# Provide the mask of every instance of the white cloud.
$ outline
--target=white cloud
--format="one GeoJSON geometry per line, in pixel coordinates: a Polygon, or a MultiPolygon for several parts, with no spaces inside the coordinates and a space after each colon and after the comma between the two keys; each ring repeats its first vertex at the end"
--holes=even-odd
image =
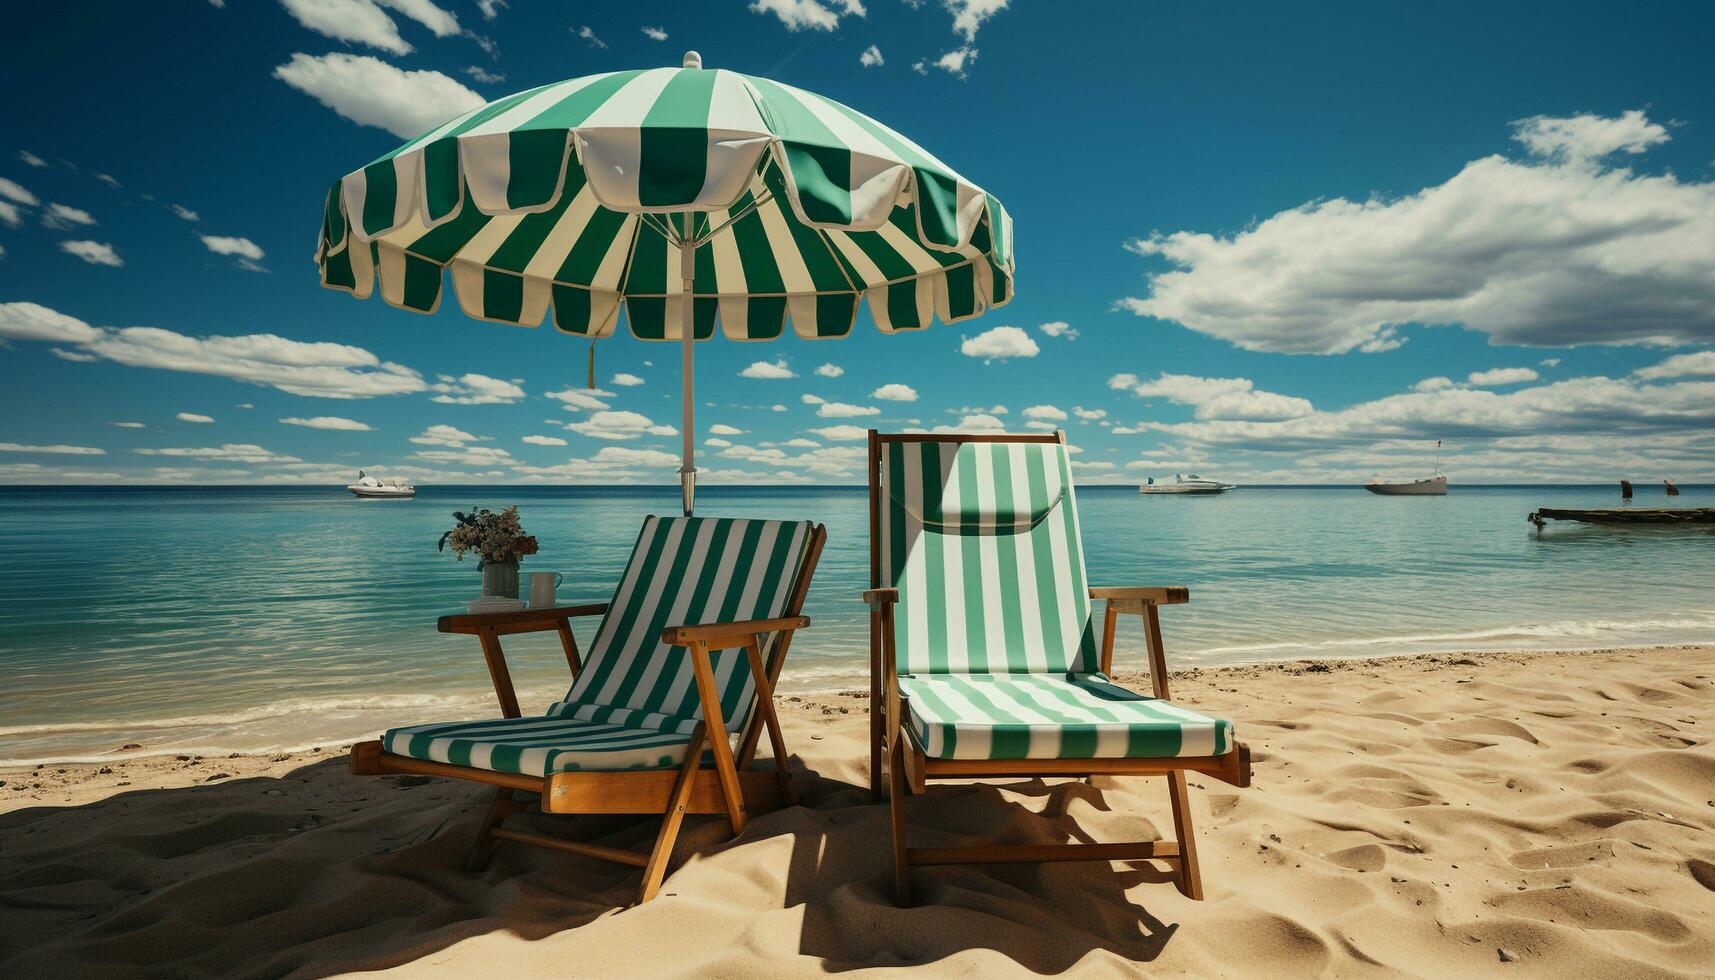
{"type": "Polygon", "coordinates": [[[824,363],[816,368],[814,373],[818,376],[830,378],[836,378],[840,377],[845,373],[843,368],[837,365],[830,363],[824,363]]]}
{"type": "Polygon", "coordinates": [[[1542,359],[1539,363],[1541,366],[1551,368],[1556,367],[1561,363],[1561,359],[1556,357],[1557,358],[1548,358],[1542,359]]]}
{"type": "Polygon", "coordinates": [[[954,15],[953,30],[964,38],[967,44],[973,42],[979,29],[984,22],[1008,6],[1010,0],[943,0],[945,7],[954,15]]]}
{"type": "Polygon", "coordinates": [[[433,463],[444,465],[493,466],[508,465],[513,462],[513,458],[507,450],[496,447],[461,445],[454,448],[433,450],[422,450],[415,453],[414,458],[433,463]]]}
{"type": "Polygon", "coordinates": [[[1149,297],[1124,299],[1119,305],[1137,314],[1165,319],[1253,350],[1306,353],[1383,350],[1403,344],[1399,324],[1461,325],[1488,334],[1492,343],[1534,346],[1622,343],[1706,343],[1715,337],[1715,182],[1682,182],[1671,174],[1648,176],[1578,153],[1639,149],[1661,139],[1621,116],[1604,129],[1583,117],[1520,123],[1521,139],[1559,155],[1512,160],[1496,155],[1471,162],[1449,180],[1398,199],[1320,200],[1273,215],[1229,237],[1185,231],[1134,241],[1129,247],[1141,255],[1164,258],[1176,268],[1151,275],[1149,297]]]}
{"type": "Polygon", "coordinates": [[[882,53],[877,45],[871,44],[860,54],[859,63],[864,67],[875,67],[884,65],[885,63],[882,53]]]}
{"type": "Polygon", "coordinates": [[[967,46],[947,51],[932,62],[934,66],[946,71],[956,77],[962,79],[967,78],[969,66],[975,60],[979,53],[977,48],[967,46]]]}
{"type": "Polygon", "coordinates": [[[12,228],[16,228],[22,225],[21,213],[16,205],[2,201],[0,201],[0,222],[12,228]]]}
{"type": "Polygon", "coordinates": [[[861,0],[753,0],[748,9],[754,13],[775,15],[790,32],[808,29],[830,31],[835,30],[842,15],[864,17],[867,12],[861,0]]]}
{"type": "Polygon", "coordinates": [[[1444,390],[1455,387],[1456,383],[1444,376],[1435,376],[1420,380],[1412,385],[1412,390],[1420,392],[1430,392],[1444,390]]]}
{"type": "Polygon", "coordinates": [[[936,426],[932,431],[936,433],[981,434],[999,434],[1005,431],[1004,423],[992,414],[973,414],[964,416],[958,424],[936,426]]]}
{"type": "Polygon", "coordinates": [[[406,71],[372,57],[339,53],[318,56],[295,53],[289,63],[276,67],[273,76],[313,97],[338,114],[358,124],[382,128],[402,138],[417,136],[461,113],[483,105],[486,100],[451,77],[429,70],[406,71]]]}
{"type": "Polygon", "coordinates": [[[783,445],[794,448],[820,448],[820,444],[812,440],[800,437],[796,437],[791,439],[786,440],[783,445]]]}
{"type": "Polygon", "coordinates": [[[904,402],[915,402],[918,398],[918,392],[910,386],[900,383],[889,383],[881,386],[872,391],[871,397],[885,401],[904,402]]]}
{"type": "Polygon", "coordinates": [[[1023,330],[1015,326],[997,326],[974,337],[963,338],[960,350],[965,356],[982,358],[988,361],[1018,357],[1033,357],[1039,353],[1039,345],[1023,330]]]}
{"type": "Polygon", "coordinates": [[[591,48],[598,49],[607,49],[607,44],[598,37],[590,26],[584,25],[577,28],[568,28],[578,37],[586,41],[591,48]]]}
{"type": "Polygon", "coordinates": [[[76,363],[88,363],[100,360],[97,356],[86,351],[65,349],[63,348],[55,347],[50,350],[52,354],[60,359],[76,363]]]}
{"type": "Polygon", "coordinates": [[[635,439],[645,435],[670,436],[680,434],[673,426],[656,424],[648,417],[636,412],[610,410],[593,412],[588,419],[567,424],[566,428],[594,438],[621,441],[635,439]]]}
{"type": "Polygon", "coordinates": [[[215,421],[211,416],[201,414],[186,412],[178,412],[175,417],[177,420],[197,424],[209,424],[215,421]]]}
{"type": "Polygon", "coordinates": [[[22,301],[0,303],[0,339],[73,343],[86,343],[101,337],[101,331],[80,320],[32,302],[22,301]]]}
{"type": "Polygon", "coordinates": [[[9,179],[0,177],[0,196],[22,205],[33,207],[39,205],[39,199],[31,192],[19,184],[9,179]]]}
{"type": "Polygon", "coordinates": [[[269,334],[197,338],[154,327],[132,327],[114,330],[101,330],[96,338],[84,342],[84,349],[105,359],[128,365],[214,375],[269,386],[289,394],[333,398],[364,398],[421,391],[426,387],[419,373],[401,365],[382,361],[366,349],[336,343],[295,341],[269,334]]]}
{"type": "Polygon", "coordinates": [[[150,448],[139,448],[132,451],[141,455],[186,458],[208,461],[231,462],[252,464],[269,463],[289,463],[301,461],[296,457],[278,454],[254,444],[225,444],[218,447],[150,448]]]}
{"type": "Polygon", "coordinates": [[[561,391],[547,393],[547,397],[564,403],[563,408],[568,411],[593,410],[606,410],[609,406],[606,400],[615,397],[615,393],[599,389],[568,388],[561,391]]]}
{"type": "Polygon", "coordinates": [[[430,426],[418,435],[410,438],[410,442],[415,444],[459,447],[471,442],[482,441],[487,438],[474,435],[450,425],[437,424],[430,426]]]}
{"type": "Polygon", "coordinates": [[[241,267],[254,271],[262,271],[262,267],[258,264],[264,257],[264,251],[258,246],[247,238],[209,235],[200,235],[201,239],[207,248],[215,254],[238,257],[238,263],[241,267]]]}
{"type": "Polygon", "coordinates": [[[47,161],[40,157],[26,150],[21,149],[18,153],[18,159],[27,165],[34,167],[40,168],[48,166],[47,161]]]}
{"type": "Polygon", "coordinates": [[[709,426],[709,432],[715,435],[724,436],[734,436],[742,434],[744,430],[733,426],[722,423],[717,423],[709,426]]]}
{"type": "MultiPolygon", "coordinates": [[[[1645,379],[1666,379],[1686,377],[1715,377],[1715,351],[1706,350],[1697,352],[1672,356],[1658,364],[1645,367],[1634,372],[1634,376],[1645,379]]],[[[0,329],[1,336],[4,329],[0,329]]]]}
{"type": "Polygon", "coordinates": [[[867,429],[862,426],[847,424],[810,428],[809,431],[829,441],[850,441],[867,439],[867,429]]]}
{"type": "Polygon", "coordinates": [[[1616,117],[1603,117],[1587,114],[1556,118],[1539,115],[1514,122],[1514,139],[1523,144],[1532,155],[1567,160],[1593,160],[1621,151],[1631,155],[1641,154],[1654,145],[1667,142],[1670,137],[1665,127],[1649,121],[1642,110],[1629,110],[1616,117]]]}
{"type": "Polygon", "coordinates": [[[669,36],[667,31],[663,27],[644,26],[640,29],[644,35],[651,40],[659,42],[667,40],[669,36]]]}
{"type": "Polygon", "coordinates": [[[788,368],[786,360],[783,356],[774,362],[759,361],[754,362],[739,373],[741,377],[759,379],[789,379],[797,376],[788,368]]]}
{"type": "Polygon", "coordinates": [[[733,446],[732,442],[726,439],[715,437],[711,437],[704,440],[704,445],[712,447],[723,448],[733,446]]]}
{"type": "Polygon", "coordinates": [[[499,8],[506,8],[510,5],[504,0],[474,0],[485,19],[492,20],[496,18],[499,8]]]}
{"type": "Polygon", "coordinates": [[[1527,367],[1507,367],[1469,373],[1467,381],[1471,384],[1478,386],[1494,386],[1507,385],[1537,380],[1539,376],[1535,370],[1527,367]]]}
{"type": "Polygon", "coordinates": [[[62,250],[90,264],[120,267],[124,264],[111,245],[88,240],[62,241],[60,245],[62,250]]]}
{"type": "Polygon", "coordinates": [[[496,84],[506,81],[506,75],[491,72],[479,66],[472,65],[464,68],[462,72],[479,84],[496,84]]]}
{"type": "Polygon", "coordinates": [[[101,173],[94,173],[96,179],[110,187],[117,189],[122,189],[122,185],[116,178],[109,174],[101,173]]]}
{"type": "Polygon", "coordinates": [[[1144,398],[1162,397],[1178,404],[1193,406],[1198,419],[1289,419],[1310,414],[1314,409],[1309,400],[1255,389],[1253,381],[1245,378],[1211,378],[1162,372],[1157,379],[1143,380],[1132,374],[1118,374],[1109,379],[1109,388],[1125,390],[1144,398]]]}
{"type": "Polygon", "coordinates": [[[880,409],[872,406],[863,406],[837,402],[817,401],[817,416],[823,418],[851,418],[872,416],[880,414],[880,409]]]}
{"type": "Polygon", "coordinates": [[[962,415],[983,414],[999,416],[1008,414],[1008,408],[1000,403],[990,407],[974,406],[964,406],[947,409],[948,414],[962,415]]]}
{"type": "Polygon", "coordinates": [[[114,421],[109,424],[118,428],[136,429],[141,429],[146,427],[143,423],[132,421],[114,421]]]}
{"type": "Polygon", "coordinates": [[[279,423],[321,430],[340,431],[373,431],[372,427],[365,423],[347,418],[332,416],[315,416],[313,417],[289,417],[279,419],[279,423]]]}
{"type": "Polygon", "coordinates": [[[674,468],[680,465],[680,457],[660,450],[612,446],[606,446],[590,458],[572,458],[561,464],[545,467],[514,465],[514,470],[533,479],[540,480],[611,482],[642,477],[659,478],[659,471],[674,468]]]}
{"type": "Polygon", "coordinates": [[[1056,406],[1045,404],[1026,407],[1021,413],[1025,418],[1050,421],[1064,421],[1068,419],[1067,413],[1056,406]]]}
{"type": "Polygon", "coordinates": [[[788,411],[787,406],[780,404],[775,404],[770,407],[770,411],[779,413],[788,411]]]}
{"type": "Polygon", "coordinates": [[[1067,340],[1076,340],[1079,335],[1078,330],[1070,326],[1066,321],[1053,321],[1040,324],[1039,329],[1050,337],[1059,338],[1063,337],[1067,340]]]}
{"type": "Polygon", "coordinates": [[[1091,421],[1105,419],[1109,414],[1106,410],[1098,409],[1088,409],[1081,407],[1074,407],[1073,414],[1079,418],[1086,421],[1091,421]]]}
{"type": "Polygon", "coordinates": [[[105,450],[98,448],[58,444],[52,445],[30,445],[11,442],[0,442],[0,452],[63,455],[105,455],[105,450]]]}
{"type": "Polygon", "coordinates": [[[44,226],[55,229],[64,230],[79,226],[86,227],[96,225],[96,221],[90,213],[82,209],[55,202],[49,205],[42,215],[42,222],[44,226]]]}
{"type": "Polygon", "coordinates": [[[495,404],[511,404],[525,398],[525,391],[517,382],[498,379],[475,373],[468,373],[457,377],[445,375],[438,376],[437,383],[429,386],[431,390],[438,393],[430,400],[442,404],[476,405],[495,404]]]}
{"type": "Polygon", "coordinates": [[[644,379],[633,374],[621,372],[613,375],[609,382],[615,385],[627,387],[643,385],[645,383],[644,379]]]}
{"type": "Polygon", "coordinates": [[[177,217],[189,222],[196,222],[200,220],[198,213],[177,203],[170,204],[170,208],[177,217]]]}
{"type": "Polygon", "coordinates": [[[533,434],[522,437],[522,442],[527,444],[545,446],[567,446],[567,440],[557,437],[533,434]]]}
{"type": "Polygon", "coordinates": [[[336,40],[363,44],[399,55],[409,54],[414,49],[399,34],[396,23],[381,7],[390,8],[427,28],[439,38],[460,33],[456,17],[428,0],[281,0],[282,5],[304,27],[336,40]]]}

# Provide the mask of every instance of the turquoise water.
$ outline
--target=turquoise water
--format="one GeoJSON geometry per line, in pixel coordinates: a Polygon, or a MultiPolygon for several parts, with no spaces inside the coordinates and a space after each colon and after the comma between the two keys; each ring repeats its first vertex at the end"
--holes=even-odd
{"type": "MultiPolygon", "coordinates": [[[[475,562],[458,563],[434,549],[455,508],[515,504],[543,549],[523,569],[565,571],[562,601],[606,599],[645,514],[676,511],[673,488],[424,488],[415,501],[358,501],[335,488],[12,488],[0,495],[0,761],[93,757],[135,741],[152,750],[218,751],[283,749],[348,740],[393,724],[493,714],[493,698],[474,639],[436,634],[433,622],[479,592],[475,562]]],[[[1624,530],[1563,526],[1538,534],[1524,519],[1535,506],[1619,506],[1617,490],[1607,487],[1457,487],[1443,498],[1380,498],[1356,488],[1246,488],[1213,498],[1142,497],[1126,486],[1078,490],[1091,582],[1109,585],[1186,584],[1193,601],[1163,614],[1170,664],[1181,666],[1261,660],[1527,647],[1566,649],[1715,640],[1715,533],[1690,529],[1624,530]]],[[[861,687],[867,683],[867,616],[856,595],[867,585],[867,505],[862,488],[712,488],[699,491],[703,514],[822,520],[831,536],[806,610],[816,621],[795,643],[782,688],[801,691],[861,687]]],[[[539,709],[566,687],[564,660],[553,637],[516,637],[505,641],[525,709],[539,709]]],[[[1136,663],[1142,648],[1138,630],[1121,620],[1119,661],[1136,663]]],[[[1677,506],[1715,506],[1715,488],[1691,487],[1677,506]]],[[[1661,491],[1642,490],[1638,506],[1665,506],[1661,491]]],[[[594,620],[577,629],[586,646],[594,620]]]]}

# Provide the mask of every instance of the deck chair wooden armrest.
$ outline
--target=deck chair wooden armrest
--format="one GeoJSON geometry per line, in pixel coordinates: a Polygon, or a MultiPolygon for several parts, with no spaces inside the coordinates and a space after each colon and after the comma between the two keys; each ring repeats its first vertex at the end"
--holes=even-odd
{"type": "Polygon", "coordinates": [[[1189,591],[1187,587],[1178,586],[1174,587],[1090,587],[1089,594],[1092,599],[1118,600],[1156,604],[1180,604],[1189,602],[1189,591]]]}
{"type": "Polygon", "coordinates": [[[877,588],[865,590],[862,594],[862,600],[873,609],[881,605],[887,605],[896,604],[899,600],[899,591],[895,588],[877,588]]]}
{"type": "Polygon", "coordinates": [[[757,634],[794,630],[809,627],[811,620],[804,615],[778,618],[685,626],[667,627],[662,634],[662,642],[674,647],[687,647],[698,641],[711,651],[746,646],[757,634]]]}

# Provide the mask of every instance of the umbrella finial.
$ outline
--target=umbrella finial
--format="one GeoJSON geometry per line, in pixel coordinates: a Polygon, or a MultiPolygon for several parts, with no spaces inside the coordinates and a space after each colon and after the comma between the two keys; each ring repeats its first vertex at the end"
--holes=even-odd
{"type": "Polygon", "coordinates": [[[700,69],[702,68],[702,61],[699,53],[695,51],[687,51],[684,57],[682,67],[700,69]]]}

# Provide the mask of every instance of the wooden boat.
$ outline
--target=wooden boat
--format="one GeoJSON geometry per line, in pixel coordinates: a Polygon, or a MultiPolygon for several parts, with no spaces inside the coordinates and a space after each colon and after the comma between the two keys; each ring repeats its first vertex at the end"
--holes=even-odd
{"type": "Polygon", "coordinates": [[[1527,519],[1541,529],[1548,520],[1570,521],[1606,525],[1648,525],[1665,526],[1715,524],[1715,508],[1695,508],[1683,509],[1661,508],[1577,509],[1541,508],[1531,513],[1527,519]]]}

